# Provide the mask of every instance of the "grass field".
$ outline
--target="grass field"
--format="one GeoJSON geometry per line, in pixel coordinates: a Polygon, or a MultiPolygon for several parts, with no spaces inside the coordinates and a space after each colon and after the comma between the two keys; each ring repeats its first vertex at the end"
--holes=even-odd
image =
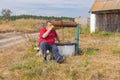
{"type": "MultiPolygon", "coordinates": [[[[60,64],[58,64],[54,61],[52,61],[48,60],[47,62],[43,62],[43,61],[42,57],[38,56],[36,56],[36,52],[34,49],[37,43],[37,40],[35,39],[30,39],[28,42],[17,45],[5,50],[1,51],[0,52],[0,80],[120,80],[120,37],[120,33],[112,33],[100,32],[92,34],[90,34],[83,29],[80,30],[79,43],[79,49],[80,47],[79,55],[75,56],[69,56],[65,57],[65,59],[64,63],[60,64]]],[[[61,34],[60,37],[62,37],[61,34]]],[[[74,29],[73,32],[74,34],[74,29]]]]}
{"type": "Polygon", "coordinates": [[[1,22],[0,25],[0,33],[5,32],[13,32],[14,31],[28,33],[37,32],[41,26],[40,24],[45,22],[45,20],[35,19],[37,20],[31,19],[17,19],[19,20],[4,22],[6,21],[0,21],[1,22]]]}

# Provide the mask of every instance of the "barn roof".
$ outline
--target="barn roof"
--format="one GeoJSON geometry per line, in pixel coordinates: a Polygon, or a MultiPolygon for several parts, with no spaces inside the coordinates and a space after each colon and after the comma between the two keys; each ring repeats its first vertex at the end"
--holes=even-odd
{"type": "Polygon", "coordinates": [[[115,10],[120,10],[120,0],[95,0],[95,1],[92,6],[90,10],[90,12],[102,11],[115,10]]]}

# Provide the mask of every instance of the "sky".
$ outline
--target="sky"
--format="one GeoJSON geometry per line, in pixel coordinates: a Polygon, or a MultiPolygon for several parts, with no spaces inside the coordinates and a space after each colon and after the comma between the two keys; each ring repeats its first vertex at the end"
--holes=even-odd
{"type": "Polygon", "coordinates": [[[10,9],[12,11],[12,15],[19,15],[26,14],[30,15],[45,16],[49,16],[62,17],[60,16],[69,17],[80,17],[78,16],[85,17],[89,17],[89,10],[92,5],[94,1],[95,0],[0,0],[0,16],[1,14],[2,9],[10,9]]]}

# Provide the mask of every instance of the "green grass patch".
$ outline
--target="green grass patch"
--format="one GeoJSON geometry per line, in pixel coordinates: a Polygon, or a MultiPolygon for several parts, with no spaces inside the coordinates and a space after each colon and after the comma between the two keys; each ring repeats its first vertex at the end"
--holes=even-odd
{"type": "Polygon", "coordinates": [[[10,66],[10,70],[14,71],[15,70],[27,69],[28,70],[34,69],[36,66],[39,66],[39,61],[36,60],[39,58],[34,57],[33,58],[29,58],[29,59],[23,61],[16,64],[14,64],[10,66]]]}
{"type": "Polygon", "coordinates": [[[92,49],[88,49],[86,53],[88,54],[86,55],[95,55],[96,54],[96,50],[92,49]]]}
{"type": "Polygon", "coordinates": [[[19,64],[19,63],[12,66],[10,70],[13,71],[15,71],[20,70],[24,72],[18,74],[22,75],[21,76],[21,79],[24,80],[36,80],[40,79],[43,80],[47,79],[50,80],[45,76],[53,77],[51,76],[55,76],[58,75],[54,73],[58,72],[56,71],[60,69],[59,68],[56,64],[55,62],[51,61],[45,62],[47,63],[38,61],[38,58],[34,58],[32,59],[26,60],[23,62],[19,64]],[[40,77],[41,76],[43,77],[40,77]]]}
{"type": "Polygon", "coordinates": [[[34,48],[36,46],[34,44],[30,44],[32,45],[28,47],[27,50],[27,54],[26,54],[21,58],[21,62],[14,64],[10,66],[10,70],[14,70],[25,69],[32,69],[34,67],[39,65],[39,62],[37,61],[38,57],[35,56],[36,52],[34,48]]]}
{"type": "Polygon", "coordinates": [[[113,35],[113,33],[111,32],[106,32],[102,31],[104,32],[96,32],[91,34],[91,35],[101,37],[108,37],[113,35]]]}
{"type": "Polygon", "coordinates": [[[80,54],[83,55],[87,55],[85,56],[90,55],[96,55],[97,51],[97,49],[89,48],[85,48],[80,50],[81,51],[80,54]]]}

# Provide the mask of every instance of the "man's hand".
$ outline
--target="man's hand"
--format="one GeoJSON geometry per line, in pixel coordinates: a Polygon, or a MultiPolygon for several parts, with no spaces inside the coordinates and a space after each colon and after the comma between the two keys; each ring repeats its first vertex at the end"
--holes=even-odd
{"type": "Polygon", "coordinates": [[[41,36],[44,38],[46,38],[51,31],[52,29],[50,26],[47,31],[41,36]]]}

